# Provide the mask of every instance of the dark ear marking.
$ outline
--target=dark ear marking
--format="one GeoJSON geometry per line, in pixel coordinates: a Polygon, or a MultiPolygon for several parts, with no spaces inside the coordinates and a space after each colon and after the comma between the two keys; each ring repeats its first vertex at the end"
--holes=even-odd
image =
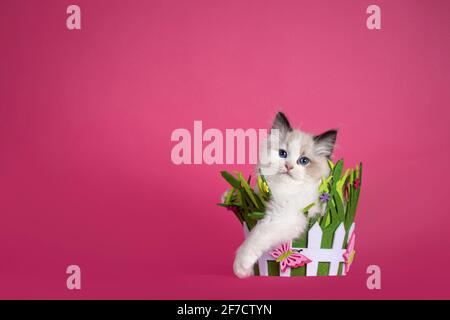
{"type": "Polygon", "coordinates": [[[287,118],[284,113],[280,112],[279,111],[276,115],[272,125],[272,129],[276,129],[280,131],[283,135],[294,130],[293,129],[290,124],[287,118]]]}
{"type": "Polygon", "coordinates": [[[318,135],[313,137],[316,151],[317,154],[321,156],[326,156],[324,157],[330,158],[333,152],[337,136],[337,130],[330,130],[318,135]]]}

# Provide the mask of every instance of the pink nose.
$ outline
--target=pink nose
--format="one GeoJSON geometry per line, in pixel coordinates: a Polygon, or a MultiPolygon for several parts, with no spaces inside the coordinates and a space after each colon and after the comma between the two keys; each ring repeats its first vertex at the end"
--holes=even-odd
{"type": "Polygon", "coordinates": [[[285,166],[288,172],[289,171],[293,169],[293,166],[289,164],[285,164],[285,166]]]}

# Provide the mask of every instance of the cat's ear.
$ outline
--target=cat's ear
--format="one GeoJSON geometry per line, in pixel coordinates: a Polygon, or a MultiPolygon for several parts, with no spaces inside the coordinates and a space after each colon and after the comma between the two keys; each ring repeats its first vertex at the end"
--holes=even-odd
{"type": "Polygon", "coordinates": [[[334,149],[337,136],[337,130],[330,130],[318,135],[313,137],[314,141],[315,149],[316,153],[320,156],[324,156],[330,159],[334,149]]]}
{"type": "Polygon", "coordinates": [[[293,129],[290,124],[287,118],[284,113],[280,112],[279,111],[276,115],[272,125],[272,130],[280,130],[278,131],[282,134],[280,135],[284,135],[289,132],[293,131],[293,129]]]}

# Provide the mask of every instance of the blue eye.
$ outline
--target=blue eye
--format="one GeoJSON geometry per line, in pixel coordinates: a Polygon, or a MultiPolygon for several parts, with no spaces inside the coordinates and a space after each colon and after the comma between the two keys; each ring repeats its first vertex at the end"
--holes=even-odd
{"type": "Polygon", "coordinates": [[[310,159],[306,157],[300,157],[297,161],[298,164],[304,166],[308,165],[310,163],[310,159]]]}
{"type": "Polygon", "coordinates": [[[281,149],[279,151],[279,156],[282,158],[286,158],[287,156],[287,152],[285,150],[281,149]]]}

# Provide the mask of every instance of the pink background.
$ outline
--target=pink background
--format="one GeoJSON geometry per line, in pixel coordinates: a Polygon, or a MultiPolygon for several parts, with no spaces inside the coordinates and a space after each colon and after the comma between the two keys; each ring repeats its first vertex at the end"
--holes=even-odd
{"type": "Polygon", "coordinates": [[[65,24],[68,1],[9,1],[0,3],[0,298],[231,298],[235,299],[384,298],[450,298],[450,244],[448,199],[450,174],[449,129],[449,1],[221,1],[217,0],[155,1],[76,0],[82,11],[82,31],[68,31],[65,24]],[[344,156],[348,164],[364,161],[365,174],[357,219],[357,256],[348,278],[254,278],[242,281],[232,276],[233,253],[243,238],[238,221],[228,212],[215,205],[227,184],[218,176],[221,169],[251,171],[251,166],[194,165],[177,166],[171,163],[171,132],[178,127],[192,130],[193,120],[202,120],[204,128],[267,128],[279,107],[287,113],[295,124],[316,133],[334,127],[340,127],[337,157],[344,156]],[[82,291],[67,291],[65,267],[74,263],[82,268],[82,291]],[[374,2],[382,8],[382,31],[371,31],[366,28],[366,7],[374,2]],[[369,291],[366,286],[366,268],[373,263],[382,269],[382,290],[369,291]]]}

